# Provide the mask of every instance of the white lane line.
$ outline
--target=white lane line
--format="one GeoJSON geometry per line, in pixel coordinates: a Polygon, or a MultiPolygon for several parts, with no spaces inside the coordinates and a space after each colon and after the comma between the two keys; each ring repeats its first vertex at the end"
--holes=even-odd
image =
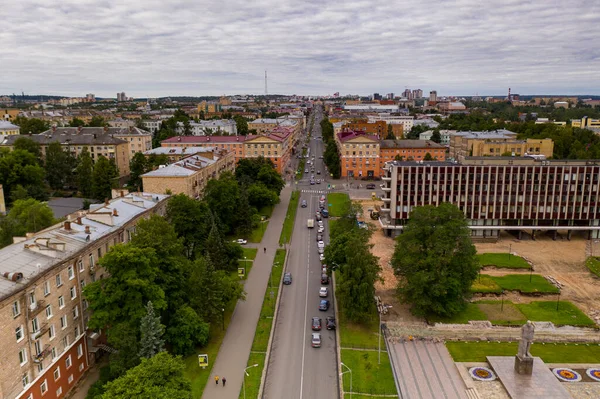
{"type": "MultiPolygon", "coordinates": [[[[304,369],[305,360],[306,344],[307,319],[308,303],[309,278],[310,252],[310,245],[311,241],[310,234],[310,228],[308,232],[307,259],[306,281],[305,304],[304,320],[303,337],[302,362],[301,369],[301,378],[300,395],[300,399],[304,398],[303,397],[303,391],[304,369]]],[[[310,196],[309,217],[310,218],[312,214],[313,204],[313,196],[310,196]]]]}

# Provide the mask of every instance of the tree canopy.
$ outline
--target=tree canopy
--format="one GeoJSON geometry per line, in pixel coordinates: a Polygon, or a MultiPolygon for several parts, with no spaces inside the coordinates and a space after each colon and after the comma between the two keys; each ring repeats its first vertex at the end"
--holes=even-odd
{"type": "Polygon", "coordinates": [[[14,201],[10,210],[6,216],[0,216],[0,247],[12,244],[12,237],[24,237],[27,233],[40,231],[56,223],[52,211],[47,204],[38,201],[32,198],[18,200],[14,201]]]}
{"type": "Polygon", "coordinates": [[[94,165],[92,177],[92,194],[95,199],[103,201],[107,198],[111,198],[111,194],[114,178],[118,177],[118,172],[115,164],[113,160],[109,160],[103,156],[100,156],[94,165]]]}
{"type": "Polygon", "coordinates": [[[12,122],[20,127],[20,132],[22,135],[31,134],[37,134],[41,133],[50,129],[50,123],[36,118],[29,118],[21,116],[17,116],[12,122]]]}
{"type": "Polygon", "coordinates": [[[444,316],[451,316],[463,310],[470,293],[470,288],[479,271],[480,266],[476,257],[476,250],[471,241],[470,234],[464,215],[456,206],[443,202],[439,207],[429,206],[415,207],[411,213],[409,221],[405,226],[402,234],[398,236],[392,263],[395,272],[400,278],[398,292],[402,300],[411,304],[413,313],[420,315],[434,314],[444,316]]]}

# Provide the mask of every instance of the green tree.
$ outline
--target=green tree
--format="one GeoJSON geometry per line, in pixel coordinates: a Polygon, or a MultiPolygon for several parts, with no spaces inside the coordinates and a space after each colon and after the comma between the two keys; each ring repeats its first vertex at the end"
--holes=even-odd
{"type": "Polygon", "coordinates": [[[213,222],[210,232],[207,238],[205,247],[206,247],[205,253],[206,257],[211,259],[213,264],[217,270],[229,270],[229,259],[227,258],[225,245],[224,240],[219,231],[217,224],[213,222]]]}
{"type": "Polygon", "coordinates": [[[234,176],[229,172],[225,172],[217,179],[212,179],[208,181],[204,191],[204,200],[212,211],[224,225],[223,233],[226,235],[234,231],[237,220],[237,213],[240,194],[240,190],[237,182],[234,176]]]}
{"type": "Polygon", "coordinates": [[[78,163],[76,168],[76,172],[78,187],[78,189],[82,196],[86,198],[91,198],[93,191],[93,173],[94,167],[92,159],[89,151],[87,146],[84,146],[81,152],[78,157],[78,163]]]}
{"type": "Polygon", "coordinates": [[[278,197],[285,184],[284,180],[275,168],[273,162],[269,159],[259,156],[261,157],[253,158],[241,159],[236,166],[235,177],[240,184],[245,184],[262,183],[267,188],[275,193],[277,197],[278,197]]]}
{"type": "Polygon", "coordinates": [[[14,119],[13,123],[19,126],[21,134],[38,134],[46,131],[50,129],[50,124],[47,122],[40,119],[34,118],[27,118],[22,116],[18,116],[14,119]]]}
{"type": "MultiPolygon", "coordinates": [[[[257,215],[257,210],[258,206],[253,207],[251,206],[250,197],[251,193],[243,186],[240,191],[240,198],[238,206],[236,229],[237,233],[243,236],[247,236],[252,233],[254,219],[257,215]]],[[[280,200],[274,192],[265,188],[262,194],[268,194],[267,198],[264,197],[260,199],[275,203],[280,200]]],[[[253,199],[258,201],[258,197],[253,199]]]]}
{"type": "Polygon", "coordinates": [[[33,154],[37,159],[41,160],[41,152],[40,145],[35,141],[30,138],[26,137],[20,137],[15,140],[13,145],[13,149],[17,150],[18,149],[27,151],[33,154]]]}
{"type": "Polygon", "coordinates": [[[155,314],[151,301],[148,301],[146,308],[146,315],[141,319],[140,328],[140,333],[141,337],[139,355],[142,358],[150,358],[163,351],[164,349],[164,341],[162,338],[165,328],[160,322],[160,316],[155,314]]]}
{"type": "Polygon", "coordinates": [[[111,198],[111,194],[113,181],[114,178],[118,177],[118,172],[113,160],[109,160],[103,156],[100,156],[94,165],[92,177],[92,194],[95,199],[102,201],[107,198],[111,198]]]}
{"type": "Polygon", "coordinates": [[[37,158],[31,152],[20,149],[16,149],[12,151],[4,148],[0,150],[0,184],[2,184],[4,192],[6,198],[12,198],[11,193],[13,189],[20,185],[25,188],[30,196],[39,200],[47,200],[47,194],[44,189],[45,185],[44,179],[45,177],[45,170],[40,166],[37,158]]]}
{"type": "Polygon", "coordinates": [[[166,332],[166,337],[172,348],[174,353],[180,355],[188,355],[194,352],[195,348],[199,346],[204,346],[208,343],[209,335],[209,324],[203,321],[201,317],[189,305],[184,305],[175,311],[175,313],[171,319],[171,323],[166,332]]]}
{"type": "Polygon", "coordinates": [[[480,266],[476,257],[476,250],[470,239],[470,233],[463,213],[454,204],[442,203],[439,207],[427,206],[414,208],[402,234],[398,237],[392,263],[396,275],[402,277],[399,282],[398,291],[403,301],[412,304],[412,312],[418,315],[436,314],[443,316],[451,316],[463,310],[470,293],[470,288],[479,271],[480,266]]]}
{"type": "Polygon", "coordinates": [[[395,161],[401,161],[403,160],[403,156],[401,156],[398,154],[396,154],[394,158],[395,161]]]}
{"type": "Polygon", "coordinates": [[[61,144],[57,141],[56,141],[49,144],[46,150],[45,165],[47,181],[51,188],[55,189],[63,189],[67,183],[71,181],[71,177],[75,161],[74,157],[68,152],[64,150],[61,144]]]}
{"type": "Polygon", "coordinates": [[[236,123],[237,133],[238,135],[242,135],[244,136],[248,134],[248,124],[247,119],[240,115],[236,115],[232,117],[234,119],[236,123]]]}
{"type": "Polygon", "coordinates": [[[441,135],[439,129],[434,129],[432,133],[431,140],[432,141],[439,144],[442,140],[441,135]]]}
{"type": "Polygon", "coordinates": [[[249,204],[259,209],[265,206],[270,206],[274,205],[279,202],[279,198],[277,194],[273,191],[269,189],[262,183],[257,183],[249,186],[247,190],[247,200],[249,204]]]}
{"type": "Polygon", "coordinates": [[[96,115],[92,117],[90,121],[87,125],[89,127],[106,127],[110,126],[108,124],[103,117],[96,115]]]}
{"type": "Polygon", "coordinates": [[[183,239],[184,253],[188,259],[193,259],[198,255],[203,254],[205,249],[204,243],[208,236],[212,224],[212,220],[209,209],[206,203],[197,201],[190,198],[184,194],[180,194],[171,197],[167,205],[167,209],[166,218],[174,228],[178,236],[183,239]]]}
{"type": "Polygon", "coordinates": [[[130,162],[130,175],[128,185],[130,188],[134,188],[138,191],[142,191],[142,182],[141,175],[149,171],[148,161],[145,155],[140,152],[136,152],[130,162]]]}
{"type": "Polygon", "coordinates": [[[84,120],[83,122],[83,120],[76,117],[75,117],[69,122],[68,126],[71,127],[83,127],[86,125],[84,120]]]}
{"type": "Polygon", "coordinates": [[[393,127],[390,123],[387,127],[387,134],[386,139],[391,140],[395,140],[396,138],[393,131],[393,127]]]}
{"type": "Polygon", "coordinates": [[[12,243],[12,237],[23,237],[29,232],[37,232],[46,228],[56,223],[52,211],[46,204],[31,198],[14,201],[10,210],[6,216],[0,218],[0,246],[3,247],[12,243]]]}
{"type": "Polygon", "coordinates": [[[174,357],[166,352],[162,352],[151,358],[147,359],[143,359],[139,365],[129,370],[122,376],[104,385],[106,390],[102,397],[104,399],[135,399],[142,398],[165,399],[191,399],[191,385],[184,375],[185,366],[182,360],[178,357],[174,357]]]}
{"type": "Polygon", "coordinates": [[[427,152],[424,157],[423,160],[426,161],[433,161],[434,159],[430,153],[428,152],[427,152]]]}

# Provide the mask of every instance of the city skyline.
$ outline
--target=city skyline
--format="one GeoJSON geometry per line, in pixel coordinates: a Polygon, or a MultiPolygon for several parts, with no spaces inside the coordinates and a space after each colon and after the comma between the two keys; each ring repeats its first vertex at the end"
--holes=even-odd
{"type": "Polygon", "coordinates": [[[113,1],[67,1],[52,6],[33,0],[25,0],[1,11],[4,21],[11,21],[0,34],[4,47],[3,78],[0,82],[0,94],[22,93],[80,96],[93,91],[98,97],[115,97],[121,90],[134,97],[264,94],[264,71],[268,69],[270,94],[327,95],[335,92],[367,95],[375,92],[400,94],[406,87],[423,89],[425,96],[433,89],[441,96],[503,95],[510,86],[514,93],[527,94],[600,95],[600,56],[595,47],[595,28],[600,22],[600,5],[579,1],[548,6],[547,2],[491,1],[484,5],[465,0],[450,4],[432,0],[426,6],[417,1],[404,2],[401,9],[391,3],[379,5],[360,1],[347,2],[333,1],[323,5],[318,2],[297,3],[265,1],[255,4],[235,1],[217,5],[192,3],[183,1],[164,3],[156,1],[117,3],[113,1]]]}

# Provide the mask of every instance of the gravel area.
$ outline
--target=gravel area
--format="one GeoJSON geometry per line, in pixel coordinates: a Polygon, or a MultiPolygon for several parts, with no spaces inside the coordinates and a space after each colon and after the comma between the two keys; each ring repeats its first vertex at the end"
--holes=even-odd
{"type": "Polygon", "coordinates": [[[497,380],[495,381],[484,382],[480,381],[474,381],[474,385],[481,399],[511,399],[500,381],[497,380]]]}
{"type": "Polygon", "coordinates": [[[595,399],[600,398],[600,383],[594,382],[579,382],[575,383],[563,383],[563,385],[567,390],[573,397],[575,399],[595,399]]]}

